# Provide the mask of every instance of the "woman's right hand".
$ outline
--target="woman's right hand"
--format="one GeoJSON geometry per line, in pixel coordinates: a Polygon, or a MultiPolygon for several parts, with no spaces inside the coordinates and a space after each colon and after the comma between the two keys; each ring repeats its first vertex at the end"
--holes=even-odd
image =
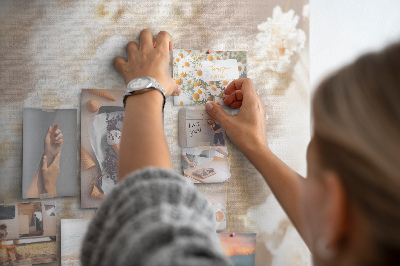
{"type": "Polygon", "coordinates": [[[238,113],[234,115],[230,115],[223,110],[222,107],[212,102],[206,104],[206,111],[221,124],[230,140],[247,156],[252,152],[268,147],[266,131],[266,110],[257,93],[254,88],[252,81],[248,78],[234,80],[230,83],[225,90],[225,94],[228,95],[224,100],[224,104],[227,105],[234,109],[241,107],[238,113]]]}
{"type": "Polygon", "coordinates": [[[59,124],[57,124],[53,127],[49,126],[48,130],[44,139],[44,154],[48,159],[48,163],[47,167],[51,163],[56,155],[60,152],[63,145],[63,138],[62,140],[63,135],[60,129],[59,128],[59,124]]]}

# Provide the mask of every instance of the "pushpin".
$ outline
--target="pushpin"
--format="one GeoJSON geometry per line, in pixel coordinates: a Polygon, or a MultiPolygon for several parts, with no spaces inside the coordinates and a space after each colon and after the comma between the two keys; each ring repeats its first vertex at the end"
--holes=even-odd
{"type": "Polygon", "coordinates": [[[211,53],[211,49],[208,49],[206,53],[209,54],[211,53]]]}
{"type": "Polygon", "coordinates": [[[234,237],[235,235],[235,233],[233,231],[230,235],[230,237],[234,237]]]}

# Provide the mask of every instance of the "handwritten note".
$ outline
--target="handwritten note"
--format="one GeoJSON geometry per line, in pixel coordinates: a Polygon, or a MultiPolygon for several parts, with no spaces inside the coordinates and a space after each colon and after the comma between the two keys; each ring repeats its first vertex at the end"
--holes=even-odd
{"type": "Polygon", "coordinates": [[[239,77],[238,64],[237,60],[233,59],[229,59],[225,60],[203,61],[198,64],[202,72],[202,74],[200,78],[206,82],[212,81],[225,80],[229,80],[238,79],[239,77]]]}
{"type": "Polygon", "coordinates": [[[196,133],[200,133],[201,131],[201,129],[200,122],[193,122],[195,123],[188,122],[188,131],[190,135],[191,139],[196,133]]]}

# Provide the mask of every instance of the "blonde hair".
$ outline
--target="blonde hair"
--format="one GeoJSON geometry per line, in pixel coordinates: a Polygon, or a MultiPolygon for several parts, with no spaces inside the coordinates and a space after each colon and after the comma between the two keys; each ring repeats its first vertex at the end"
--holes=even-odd
{"type": "Polygon", "coordinates": [[[399,255],[400,251],[400,42],[390,46],[380,52],[367,54],[329,76],[318,86],[313,99],[314,136],[319,159],[323,167],[330,168],[339,174],[348,198],[353,206],[359,209],[364,215],[365,219],[370,225],[373,243],[378,255],[377,260],[386,265],[400,265],[399,255]]]}

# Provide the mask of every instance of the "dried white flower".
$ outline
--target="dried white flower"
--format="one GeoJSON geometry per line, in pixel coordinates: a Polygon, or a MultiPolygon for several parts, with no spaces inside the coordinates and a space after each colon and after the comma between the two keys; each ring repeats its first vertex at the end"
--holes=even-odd
{"type": "Polygon", "coordinates": [[[280,6],[276,6],[273,11],[273,16],[269,18],[264,22],[258,25],[258,30],[260,31],[257,35],[257,40],[255,45],[257,49],[257,57],[262,61],[261,64],[267,69],[280,73],[284,73],[290,70],[293,64],[293,56],[301,51],[304,46],[306,40],[306,36],[303,30],[295,28],[300,18],[296,15],[295,15],[293,10],[283,13],[280,6]]]}

